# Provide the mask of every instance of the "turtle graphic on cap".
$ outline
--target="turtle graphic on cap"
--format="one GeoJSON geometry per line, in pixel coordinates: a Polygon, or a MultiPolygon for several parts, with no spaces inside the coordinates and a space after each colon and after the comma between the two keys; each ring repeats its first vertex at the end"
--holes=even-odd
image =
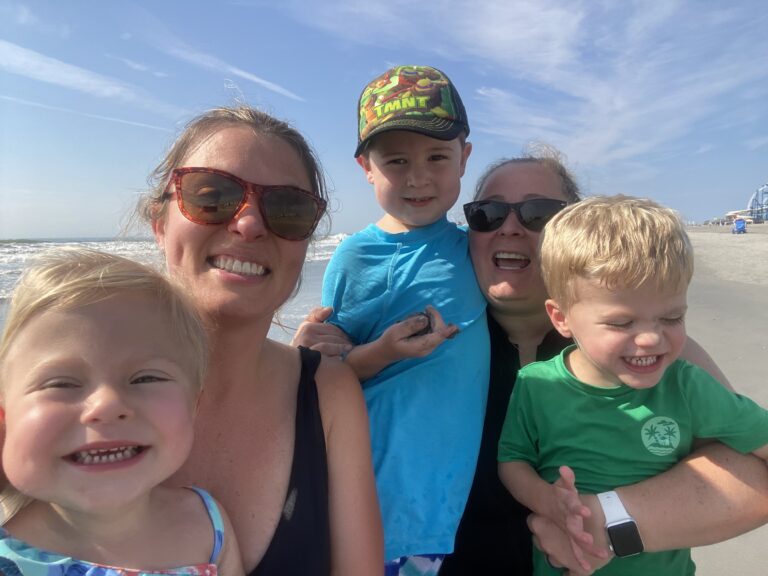
{"type": "Polygon", "coordinates": [[[451,140],[463,133],[467,136],[469,129],[466,111],[456,88],[443,72],[433,67],[406,65],[391,68],[370,82],[364,89],[359,99],[359,119],[358,142],[355,157],[360,155],[374,136],[388,130],[408,130],[441,140],[451,140]]]}

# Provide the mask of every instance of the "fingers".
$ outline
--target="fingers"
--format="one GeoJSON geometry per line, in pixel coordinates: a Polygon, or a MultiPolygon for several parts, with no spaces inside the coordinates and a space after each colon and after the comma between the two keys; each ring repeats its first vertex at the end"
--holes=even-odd
{"type": "Polygon", "coordinates": [[[329,318],[333,311],[333,307],[327,306],[325,307],[317,307],[312,309],[308,314],[304,322],[312,323],[319,322],[325,322],[329,318]]]}
{"type": "Polygon", "coordinates": [[[428,305],[424,312],[413,314],[388,327],[381,336],[379,345],[385,357],[393,361],[409,358],[417,358],[427,356],[447,339],[454,337],[459,328],[445,323],[442,317],[434,307],[428,305]]]}
{"type": "Polygon", "coordinates": [[[575,474],[571,468],[567,466],[560,466],[559,471],[560,477],[553,483],[557,489],[556,493],[559,499],[562,508],[569,514],[577,515],[584,518],[590,517],[592,513],[590,509],[582,502],[576,486],[576,481],[575,474]]]}
{"type": "Polygon", "coordinates": [[[393,336],[398,340],[409,338],[414,338],[431,333],[432,326],[430,317],[423,313],[417,313],[392,326],[393,332],[393,336]]]}
{"type": "Polygon", "coordinates": [[[579,543],[579,545],[590,546],[593,544],[593,538],[591,534],[584,529],[583,517],[579,515],[573,514],[566,517],[566,528],[572,539],[579,543]]]}
{"type": "Polygon", "coordinates": [[[590,546],[593,544],[593,537],[585,528],[584,523],[584,519],[588,510],[581,502],[578,498],[571,498],[569,493],[565,493],[567,497],[565,501],[562,500],[563,493],[559,492],[561,511],[564,517],[564,526],[570,537],[581,545],[590,546]]]}
{"type": "Polygon", "coordinates": [[[445,323],[441,315],[437,309],[430,305],[426,305],[425,312],[430,318],[433,326],[437,329],[445,325],[445,323]]]}
{"type": "Polygon", "coordinates": [[[459,328],[453,324],[449,324],[441,331],[441,335],[442,335],[444,339],[453,339],[459,332],[459,328]]]}
{"type": "Polygon", "coordinates": [[[564,481],[566,487],[575,491],[576,491],[575,478],[575,474],[571,468],[564,465],[559,467],[560,478],[564,481]]]}
{"type": "Polygon", "coordinates": [[[589,547],[594,543],[594,539],[591,533],[586,530],[584,524],[584,518],[589,515],[585,513],[586,508],[580,504],[576,504],[571,509],[566,519],[566,527],[572,538],[573,538],[582,544],[589,547]]]}
{"type": "Polygon", "coordinates": [[[533,535],[533,543],[544,555],[548,564],[558,568],[567,565],[562,560],[564,553],[556,553],[557,547],[565,544],[564,534],[551,522],[543,516],[532,514],[527,517],[527,524],[533,535]]]}
{"type": "Polygon", "coordinates": [[[452,338],[458,330],[454,325],[444,326],[428,334],[408,338],[399,342],[403,347],[408,350],[408,357],[422,357],[430,354],[447,339],[452,338]]]}
{"type": "Polygon", "coordinates": [[[303,346],[312,348],[321,341],[318,339],[322,335],[317,332],[315,327],[323,323],[331,314],[333,310],[332,307],[315,307],[307,315],[305,319],[299,326],[291,341],[291,346],[303,346]]]}
{"type": "Polygon", "coordinates": [[[332,355],[339,355],[341,350],[346,347],[346,351],[352,348],[352,344],[345,332],[335,325],[317,321],[310,321],[309,318],[318,318],[324,316],[328,310],[333,311],[329,306],[325,308],[317,308],[310,312],[307,318],[297,329],[291,341],[291,346],[303,346],[322,351],[318,346],[325,344],[335,345],[332,347],[328,347],[327,350],[332,351],[332,355]]]}
{"type": "Polygon", "coordinates": [[[573,554],[576,561],[581,569],[585,571],[590,571],[592,567],[586,559],[585,554],[578,542],[571,540],[571,550],[573,554]]]}
{"type": "Polygon", "coordinates": [[[351,344],[322,342],[311,346],[311,349],[319,352],[325,356],[343,358],[353,347],[351,344]]]}
{"type": "Polygon", "coordinates": [[[459,333],[459,328],[453,324],[446,324],[442,316],[437,309],[430,305],[426,307],[425,313],[429,315],[432,325],[432,331],[440,335],[441,337],[440,343],[446,339],[451,339],[459,333]]]}
{"type": "Polygon", "coordinates": [[[586,560],[582,554],[580,559],[576,556],[572,542],[568,535],[549,519],[532,513],[527,520],[529,528],[533,534],[533,539],[535,546],[545,554],[549,563],[554,566],[567,568],[575,574],[592,574],[593,568],[586,560]]]}

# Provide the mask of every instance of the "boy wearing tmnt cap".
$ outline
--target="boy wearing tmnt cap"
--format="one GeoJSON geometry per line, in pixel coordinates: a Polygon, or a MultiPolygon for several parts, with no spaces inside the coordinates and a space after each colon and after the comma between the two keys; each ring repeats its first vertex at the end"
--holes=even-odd
{"type": "Polygon", "coordinates": [[[322,302],[334,310],[328,321],[345,332],[355,346],[344,358],[362,380],[369,414],[374,465],[385,533],[386,574],[436,574],[444,556],[452,552],[456,532],[472,483],[483,423],[489,376],[489,349],[484,298],[477,285],[468,250],[467,233],[445,217],[459,196],[460,183],[471,148],[466,111],[454,86],[443,72],[428,66],[396,66],[370,82],[360,95],[358,143],[355,156],[385,213],[376,223],[342,241],[325,271],[322,302]]]}

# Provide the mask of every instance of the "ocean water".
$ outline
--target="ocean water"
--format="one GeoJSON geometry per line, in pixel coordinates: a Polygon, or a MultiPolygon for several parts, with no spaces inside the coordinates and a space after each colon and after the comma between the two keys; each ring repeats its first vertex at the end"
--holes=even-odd
{"type": "MultiPolygon", "coordinates": [[[[68,240],[18,240],[0,241],[0,327],[4,322],[9,298],[28,260],[43,251],[63,246],[82,246],[113,253],[162,268],[163,264],[162,256],[152,239],[92,239],[84,238],[68,240]]],[[[277,313],[270,332],[270,337],[278,341],[289,342],[296,327],[311,309],[319,304],[323,273],[330,257],[344,236],[340,234],[320,238],[310,245],[304,267],[299,290],[277,313]]]]}

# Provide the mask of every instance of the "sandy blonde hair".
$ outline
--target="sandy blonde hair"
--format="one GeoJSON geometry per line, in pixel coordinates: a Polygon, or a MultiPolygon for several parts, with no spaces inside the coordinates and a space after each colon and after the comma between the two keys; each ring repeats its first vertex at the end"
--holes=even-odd
{"type": "Polygon", "coordinates": [[[18,282],[11,297],[6,320],[0,341],[0,368],[13,341],[26,324],[34,317],[48,310],[70,310],[99,302],[119,294],[144,294],[156,300],[166,308],[174,330],[189,349],[193,380],[197,388],[201,389],[207,365],[208,352],[206,331],[203,323],[183,288],[168,278],[163,273],[148,266],[123,257],[91,249],[64,247],[44,252],[34,258],[26,268],[18,282]]]}
{"type": "MultiPolygon", "coordinates": [[[[182,290],[160,272],[147,266],[120,256],[83,248],[60,248],[39,254],[25,269],[11,297],[7,318],[0,339],[0,392],[6,387],[2,379],[5,360],[12,343],[30,320],[47,311],[71,310],[106,300],[118,294],[142,294],[156,300],[167,310],[169,319],[181,342],[188,347],[187,360],[191,363],[189,373],[195,386],[194,393],[201,391],[207,365],[208,351],[206,330],[194,307],[182,290]]],[[[0,493],[0,523],[6,522],[33,500],[7,484],[0,493]]]]}
{"type": "Polygon", "coordinates": [[[574,279],[578,277],[597,281],[609,289],[634,289],[649,283],[660,290],[687,287],[693,275],[693,249],[682,222],[675,212],[651,200],[620,195],[591,197],[566,207],[548,222],[540,238],[541,271],[548,293],[565,310],[577,300],[574,279]]]}

